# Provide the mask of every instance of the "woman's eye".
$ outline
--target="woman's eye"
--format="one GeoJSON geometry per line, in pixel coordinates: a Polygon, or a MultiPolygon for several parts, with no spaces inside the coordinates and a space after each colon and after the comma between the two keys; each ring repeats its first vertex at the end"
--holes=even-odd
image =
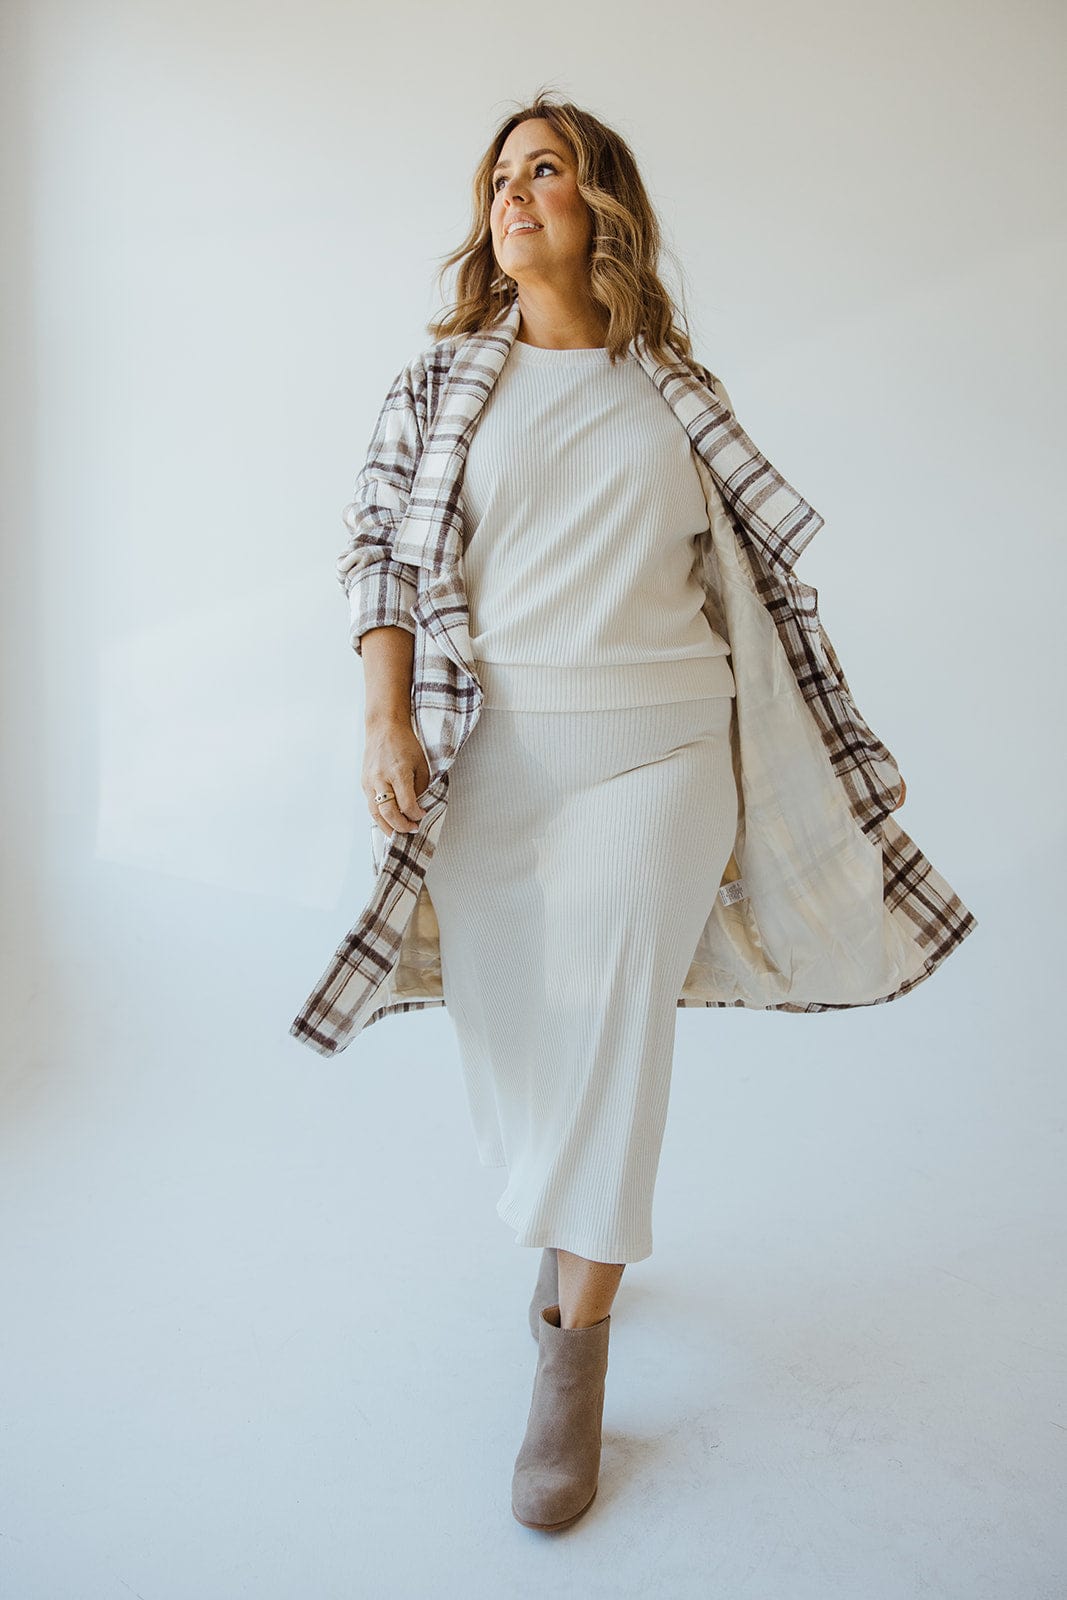
{"type": "MultiPolygon", "coordinates": [[[[536,165],[534,169],[535,174],[543,167],[552,172],[558,171],[551,162],[545,161],[539,161],[536,165]]],[[[500,183],[504,180],[502,176],[494,180],[493,189],[494,194],[499,190],[500,183]]]]}

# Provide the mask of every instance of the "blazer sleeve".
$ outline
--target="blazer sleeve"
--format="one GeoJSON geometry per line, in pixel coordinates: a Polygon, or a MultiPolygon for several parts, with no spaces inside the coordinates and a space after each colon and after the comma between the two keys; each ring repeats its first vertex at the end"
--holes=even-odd
{"type": "Polygon", "coordinates": [[[342,514],[350,536],[336,562],[337,575],[348,597],[350,610],[350,642],[358,655],[362,654],[361,636],[374,627],[399,626],[414,634],[417,628],[410,611],[418,595],[414,568],[391,557],[394,535],[405,515],[422,446],[422,435],[416,393],[416,376],[410,363],[394,378],[379,413],[364,464],[357,476],[354,495],[342,514]]]}

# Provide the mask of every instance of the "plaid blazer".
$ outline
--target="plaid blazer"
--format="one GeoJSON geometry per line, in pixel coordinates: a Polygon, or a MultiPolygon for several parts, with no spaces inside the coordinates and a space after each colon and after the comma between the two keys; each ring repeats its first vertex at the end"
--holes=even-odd
{"type": "MultiPolygon", "coordinates": [[[[793,566],[824,520],[764,457],[737,421],[723,384],[695,360],[657,361],[639,335],[630,349],[687,432],[708,506],[708,530],[698,538],[706,614],[713,629],[729,639],[736,692],[732,734],[740,807],[735,846],[676,1004],[814,1012],[891,1002],[927,978],[978,924],[975,917],[890,814],[903,802],[904,787],[896,761],[860,715],[817,608],[817,590],[796,577],[793,566]]],[[[470,438],[521,324],[515,298],[494,321],[473,334],[439,339],[406,365],[389,386],[345,521],[350,534],[336,568],[350,603],[352,647],[374,626],[403,626],[415,634],[411,716],[432,776],[418,799],[425,814],[415,832],[385,834],[370,823],[373,884],[368,900],[291,1024],[290,1034],[324,1056],[342,1051],[359,1031],[389,1014],[443,1005],[439,928],[424,877],[447,811],[450,766],[478,720],[484,695],[471,652],[463,562],[462,478],[470,438]]]]}

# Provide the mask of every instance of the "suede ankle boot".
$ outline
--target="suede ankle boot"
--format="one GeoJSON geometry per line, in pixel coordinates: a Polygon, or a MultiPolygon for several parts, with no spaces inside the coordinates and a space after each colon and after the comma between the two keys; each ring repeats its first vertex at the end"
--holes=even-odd
{"type": "Polygon", "coordinates": [[[541,1258],[538,1277],[529,1310],[529,1324],[534,1341],[539,1341],[539,1328],[542,1310],[547,1306],[558,1303],[559,1297],[558,1272],[558,1255],[555,1247],[544,1247],[541,1258]]]}
{"type": "Polygon", "coordinates": [[[603,1413],[611,1315],[589,1327],[563,1328],[558,1304],[545,1307],[541,1314],[537,1368],[524,1441],[516,1458],[512,1487],[512,1513],[525,1527],[554,1532],[575,1522],[591,1504],[597,1493],[601,1453],[603,1413]]]}

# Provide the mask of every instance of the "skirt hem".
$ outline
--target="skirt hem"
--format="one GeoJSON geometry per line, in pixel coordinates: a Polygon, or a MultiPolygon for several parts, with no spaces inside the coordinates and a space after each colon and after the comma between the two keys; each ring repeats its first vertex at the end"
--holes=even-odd
{"type": "Polygon", "coordinates": [[[606,1264],[627,1265],[634,1264],[651,1256],[653,1252],[651,1240],[646,1247],[634,1246],[620,1250],[585,1239],[570,1243],[560,1242],[567,1236],[567,1230],[543,1226],[536,1228],[524,1226],[519,1218],[497,1205],[497,1214],[506,1225],[517,1230],[514,1242],[516,1246],[530,1248],[560,1248],[589,1260],[606,1264]]]}

